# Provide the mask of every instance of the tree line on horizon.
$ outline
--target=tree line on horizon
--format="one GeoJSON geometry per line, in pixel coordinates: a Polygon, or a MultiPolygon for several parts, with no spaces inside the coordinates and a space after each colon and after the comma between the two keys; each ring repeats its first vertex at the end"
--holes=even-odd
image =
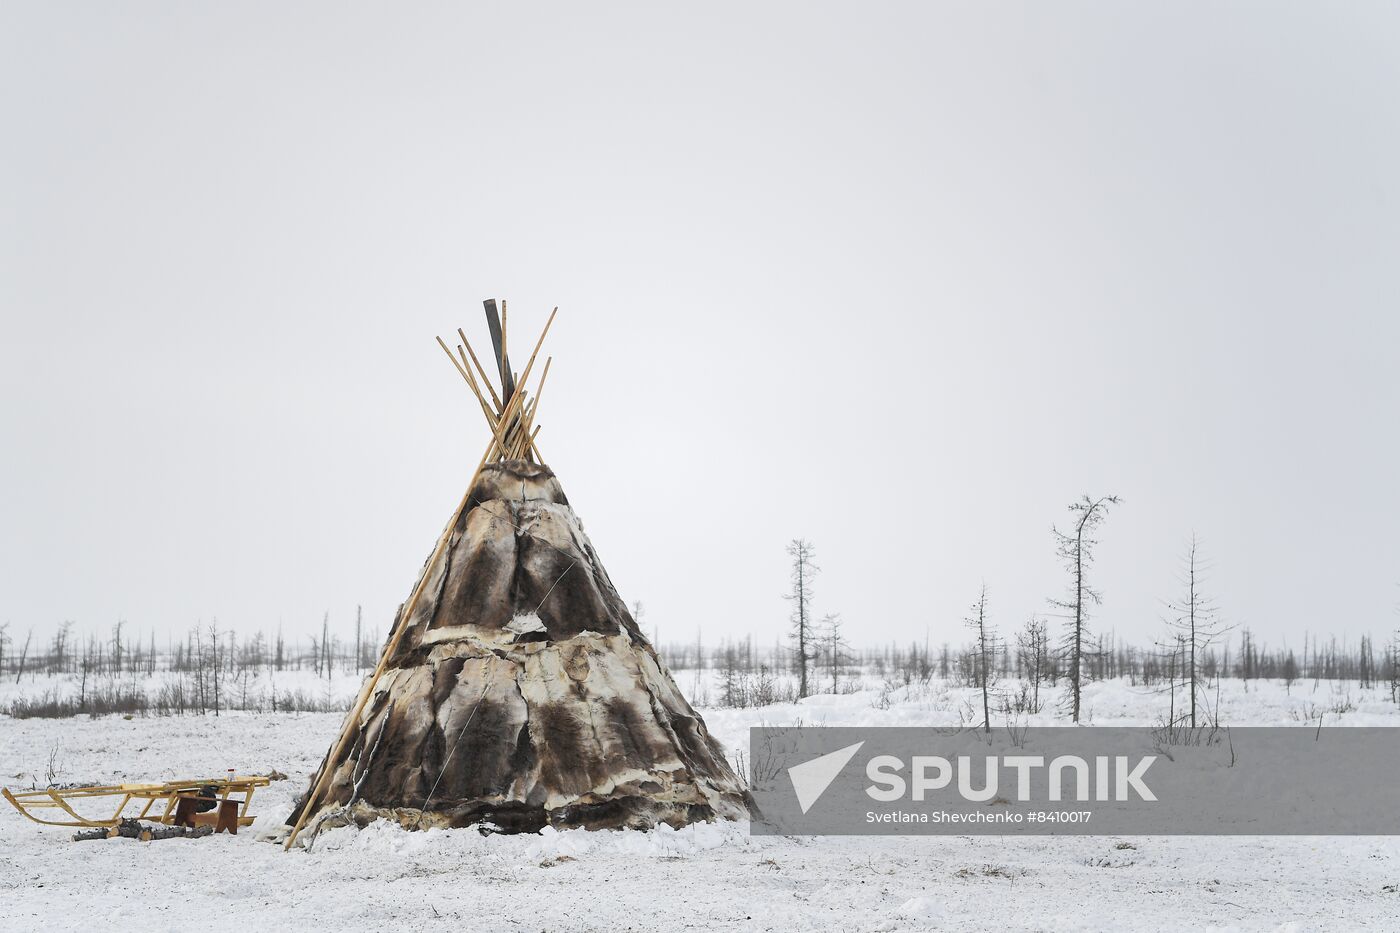
{"type": "MultiPolygon", "coordinates": [[[[1280,681],[1290,690],[1298,680],[1355,681],[1365,688],[1386,685],[1391,699],[1400,705],[1400,629],[1380,648],[1368,634],[1355,643],[1306,635],[1301,651],[1261,641],[1245,627],[1234,644],[1207,589],[1207,565],[1194,534],[1182,557],[1179,594],[1165,601],[1162,637],[1140,647],[1090,630],[1091,610],[1103,600],[1092,578],[1096,533],[1119,498],[1085,496],[1069,504],[1070,524],[1051,527],[1053,543],[1067,576],[1065,593],[1047,599],[1048,614],[1033,614],[1010,639],[1001,635],[992,618],[989,588],[983,583],[964,620],[971,637],[963,643],[851,646],[840,613],[814,614],[815,581],[820,572],[813,543],[801,538],[789,542],[789,631],[764,646],[752,635],[706,647],[700,634],[693,643],[654,643],[660,657],[671,669],[713,672],[713,683],[696,683],[703,693],[697,702],[730,707],[759,706],[857,689],[868,674],[887,684],[927,683],[934,678],[976,688],[980,697],[981,727],[990,730],[994,703],[999,712],[1041,713],[1047,694],[1058,692],[1063,713],[1074,723],[1081,720],[1083,686],[1091,681],[1124,677],[1134,685],[1160,689],[1169,696],[1171,722],[1194,727],[1210,715],[1207,687],[1225,678],[1280,681]]],[[[334,631],[327,611],[318,636],[286,640],[281,631],[241,634],[214,623],[199,625],[159,648],[153,631],[142,637],[125,621],[117,621],[108,634],[77,636],[73,622],[64,622],[44,644],[35,646],[32,627],[21,642],[0,622],[0,677],[74,675],[78,680],[76,696],[47,696],[41,705],[59,715],[81,712],[143,712],[150,699],[134,680],[161,672],[182,675],[161,687],[155,702],[159,712],[338,708],[329,686],[334,674],[358,674],[374,668],[379,656],[379,634],[366,627],[358,606],[351,632],[334,631]],[[328,685],[319,696],[260,683],[289,672],[308,672],[328,685]]],[[[644,607],[636,602],[632,613],[640,625],[644,607]]]]}
{"type": "MultiPolygon", "coordinates": [[[[1171,699],[1170,720],[1194,728],[1205,718],[1207,684],[1222,677],[1282,680],[1289,689],[1297,679],[1352,679],[1369,688],[1383,679],[1393,701],[1400,705],[1400,628],[1378,654],[1371,635],[1363,635],[1354,649],[1332,638],[1325,646],[1305,636],[1301,657],[1291,648],[1262,645],[1246,627],[1233,663],[1225,637],[1235,627],[1224,623],[1206,588],[1207,565],[1194,532],[1182,557],[1178,594],[1165,601],[1164,634],[1148,648],[1116,644],[1116,639],[1090,634],[1091,609],[1102,603],[1102,594],[1091,579],[1098,529],[1121,499],[1113,494],[1095,498],[1086,494],[1068,505],[1072,521],[1064,528],[1051,525],[1056,553],[1068,577],[1064,595],[1047,598],[1051,618],[1061,619],[1059,636],[1052,639],[1045,617],[1034,613],[1014,636],[1014,650],[991,621],[988,585],[984,582],[963,621],[972,633],[971,643],[953,649],[945,642],[938,651],[937,676],[956,679],[979,689],[983,728],[990,732],[994,682],[1014,677],[1019,683],[1018,710],[1040,713],[1040,685],[1063,686],[1062,710],[1074,724],[1081,720],[1083,687],[1087,681],[1124,676],[1143,686],[1164,686],[1171,699]]],[[[916,678],[925,682],[934,675],[928,644],[853,654],[842,635],[840,614],[827,614],[817,623],[812,610],[816,566],[814,544],[799,537],[786,547],[791,561],[790,588],[785,597],[792,605],[786,667],[795,678],[794,700],[811,695],[814,669],[829,671],[832,693],[837,691],[842,664],[857,661],[862,669],[892,665],[906,683],[916,678]]],[[[737,654],[731,646],[721,648],[721,704],[733,701],[734,665],[752,662],[751,644],[737,654]]],[[[766,696],[766,665],[760,662],[752,694],[766,696]]],[[[1012,702],[1002,691],[997,698],[1004,712],[1012,702]]],[[[776,668],[784,653],[780,648],[770,656],[776,668]]]]}

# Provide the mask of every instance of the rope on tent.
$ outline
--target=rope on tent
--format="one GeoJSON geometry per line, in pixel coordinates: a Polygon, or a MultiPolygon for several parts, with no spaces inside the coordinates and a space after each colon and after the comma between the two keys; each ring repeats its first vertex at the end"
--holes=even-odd
{"type": "Polygon", "coordinates": [[[457,746],[469,726],[486,694],[490,684],[489,678],[484,677],[482,691],[452,745],[421,809],[414,828],[421,828],[421,823],[433,796],[455,752],[457,746]]]}
{"type": "MultiPolygon", "coordinates": [[[[455,737],[441,768],[421,808],[414,828],[419,830],[424,815],[455,753],[457,747],[472,721],[490,686],[490,678],[484,676],[482,690],[461,729],[455,737]]],[[[577,562],[576,558],[557,578],[546,593],[536,610],[536,614],[557,585],[577,562]]],[[[489,662],[491,656],[482,659],[489,662]]]]}
{"type": "Polygon", "coordinates": [[[565,569],[551,586],[543,598],[537,606],[535,612],[536,616],[544,603],[552,593],[554,589],[563,578],[577,563],[577,559],[574,559],[565,569]]]}

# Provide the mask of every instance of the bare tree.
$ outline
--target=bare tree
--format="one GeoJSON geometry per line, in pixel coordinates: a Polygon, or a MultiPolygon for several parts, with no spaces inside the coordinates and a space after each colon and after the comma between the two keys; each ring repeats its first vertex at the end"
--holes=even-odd
{"type": "Polygon", "coordinates": [[[1390,646],[1390,651],[1388,685],[1392,702],[1400,705],[1400,628],[1393,634],[1390,646]]]}
{"type": "MultiPolygon", "coordinates": [[[[1249,629],[1245,627],[1241,634],[1241,644],[1240,657],[1238,665],[1238,673],[1244,684],[1244,689],[1248,691],[1248,681],[1255,676],[1256,660],[1256,651],[1253,636],[1249,629]]],[[[1316,675],[1316,660],[1314,660],[1314,670],[1316,675]]],[[[1313,651],[1316,652],[1316,644],[1313,651]]]]}
{"type": "Polygon", "coordinates": [[[245,639],[238,661],[239,675],[245,675],[250,669],[254,671],[266,664],[267,651],[265,634],[259,629],[251,639],[245,639]]]}
{"type": "Polygon", "coordinates": [[[323,667],[325,676],[328,681],[332,678],[332,637],[329,632],[329,614],[327,610],[323,618],[323,626],[321,642],[321,647],[323,658],[323,667]]]}
{"type": "Polygon", "coordinates": [[[992,663],[995,652],[995,637],[990,629],[987,617],[988,592],[985,582],[981,587],[978,598],[971,608],[971,613],[964,621],[973,631],[976,639],[975,643],[972,670],[974,685],[980,689],[984,715],[983,727],[985,732],[990,734],[990,707],[989,696],[992,677],[992,663]]]}
{"type": "Polygon", "coordinates": [[[1201,660],[1209,646],[1229,629],[1220,623],[1217,607],[1204,591],[1208,566],[1201,556],[1198,536],[1193,533],[1186,550],[1181,559],[1182,565],[1179,581],[1183,591],[1180,599],[1165,603],[1172,615],[1166,622],[1174,634],[1173,650],[1180,649],[1180,677],[1188,696],[1188,719],[1191,729],[1197,726],[1199,697],[1203,696],[1201,681],[1201,660]]]}
{"type": "Polygon", "coordinates": [[[842,635],[842,621],[839,614],[827,614],[822,621],[822,646],[827,661],[832,694],[839,693],[839,674],[842,666],[850,661],[849,646],[842,635]]]}
{"type": "Polygon", "coordinates": [[[1373,641],[1370,635],[1362,635],[1360,639],[1358,680],[1361,689],[1368,689],[1374,686],[1376,673],[1375,669],[1373,641]]]}
{"type": "Polygon", "coordinates": [[[1299,673],[1299,667],[1294,652],[1290,649],[1282,662],[1281,669],[1281,674],[1284,681],[1287,694],[1291,695],[1291,686],[1298,679],[1299,673]]]}
{"type": "Polygon", "coordinates": [[[1026,680],[1026,705],[1029,712],[1038,714],[1042,708],[1039,693],[1039,687],[1046,677],[1049,648],[1047,630],[1044,622],[1032,615],[1017,638],[1019,653],[1026,680]]]}
{"type": "Polygon", "coordinates": [[[220,670],[222,661],[219,644],[219,635],[216,619],[209,626],[210,648],[210,667],[212,671],[212,692],[214,713],[217,718],[220,714],[220,670]]]}
{"type": "Polygon", "coordinates": [[[720,706],[733,708],[747,705],[744,693],[744,675],[740,672],[738,651],[732,643],[723,643],[720,654],[720,706]]]}
{"type": "Polygon", "coordinates": [[[1184,654],[1184,636],[1175,633],[1172,637],[1172,643],[1167,652],[1167,679],[1169,694],[1169,710],[1167,722],[1169,728],[1175,728],[1177,722],[1176,707],[1176,690],[1182,667],[1182,658],[1184,654]]]}
{"type": "Polygon", "coordinates": [[[79,662],[80,676],[80,684],[78,706],[79,711],[87,711],[87,697],[86,690],[89,674],[97,663],[94,640],[90,635],[84,644],[79,662]]]}
{"type": "Polygon", "coordinates": [[[48,673],[63,673],[67,671],[69,664],[69,646],[73,625],[72,621],[64,621],[54,635],[50,647],[48,666],[48,673]]]}
{"type": "Polygon", "coordinates": [[[355,633],[355,640],[354,657],[355,669],[358,674],[362,667],[362,606],[357,604],[356,610],[355,633]]]}
{"type": "MultiPolygon", "coordinates": [[[[1400,629],[1396,629],[1392,635],[1390,647],[1390,663],[1388,683],[1390,693],[1393,702],[1400,706],[1400,629]]],[[[1396,612],[1400,614],[1400,605],[1396,605],[1396,612]]]]}
{"type": "Polygon", "coordinates": [[[27,633],[26,638],[17,667],[16,684],[18,684],[23,675],[28,652],[32,640],[33,630],[31,626],[27,633]]]}
{"type": "MultiPolygon", "coordinates": [[[[1389,663],[1388,686],[1392,701],[1400,706],[1400,628],[1393,632],[1389,648],[1389,663]]],[[[1400,614],[1400,605],[1396,605],[1396,612],[1400,614]]]]}
{"type": "Polygon", "coordinates": [[[810,543],[802,539],[793,539],[786,550],[792,559],[791,582],[792,590],[784,597],[793,603],[792,622],[792,637],[795,644],[795,657],[799,679],[798,698],[809,696],[809,667],[812,660],[815,643],[811,618],[812,578],[819,569],[813,561],[814,549],[810,543]]]}
{"type": "Polygon", "coordinates": [[[112,644],[112,669],[113,673],[120,674],[122,669],[122,632],[125,624],[124,620],[119,620],[114,624],[112,644]]]}
{"type": "Polygon", "coordinates": [[[1069,693],[1067,699],[1072,721],[1078,723],[1081,711],[1081,693],[1085,675],[1084,660],[1088,634],[1087,627],[1089,606],[1102,603],[1101,594],[1088,583],[1088,572],[1092,564],[1094,546],[1098,543],[1092,534],[1106,516],[1108,508],[1121,502],[1117,496],[1106,496],[1093,500],[1087,494],[1068,507],[1075,520],[1070,531],[1063,532],[1052,525],[1052,531],[1057,544],[1057,552],[1072,577],[1067,598],[1049,601],[1052,606],[1064,611],[1068,629],[1061,646],[1068,662],[1069,693]]]}

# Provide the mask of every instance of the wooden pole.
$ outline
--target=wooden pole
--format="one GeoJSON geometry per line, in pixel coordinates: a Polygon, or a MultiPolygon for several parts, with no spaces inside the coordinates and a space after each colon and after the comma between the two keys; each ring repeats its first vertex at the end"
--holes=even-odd
{"type": "MultiPolygon", "coordinates": [[[[304,803],[297,821],[284,846],[284,851],[291,848],[328,784],[332,774],[358,730],[360,717],[389,660],[396,652],[407,630],[434,566],[441,557],[461,516],[468,507],[472,491],[486,464],[498,449],[503,453],[507,451],[498,427],[514,417],[525,395],[524,391],[516,391],[502,411],[500,420],[492,425],[493,437],[474,472],[461,501],[443,531],[411,595],[400,615],[399,622],[370,677],[362,688],[355,704],[304,803]]],[[[528,378],[539,350],[557,313],[557,307],[552,311],[528,361],[520,382],[522,386],[528,378]]],[[[438,341],[470,386],[473,382],[457,363],[456,359],[439,337],[438,341]]]]}
{"type": "Polygon", "coordinates": [[[500,399],[497,395],[484,369],[481,365],[463,331],[462,328],[458,328],[458,333],[467,351],[481,376],[482,381],[488,389],[492,399],[498,411],[504,407],[500,399]]]}
{"type": "MultiPolygon", "coordinates": [[[[510,421],[515,415],[524,396],[524,392],[517,389],[507,406],[500,420],[500,425],[509,425],[510,421]]],[[[502,433],[497,435],[498,439],[493,445],[491,453],[494,455],[498,447],[501,454],[507,453],[507,447],[504,439],[509,433],[509,427],[502,428],[502,433]]]]}
{"type": "Polygon", "coordinates": [[[358,730],[359,718],[382,674],[389,658],[393,656],[410,625],[412,617],[436,562],[440,559],[455,526],[469,503],[471,493],[487,461],[490,451],[495,445],[494,439],[478,465],[460,503],[439,539],[409,600],[400,616],[399,624],[371,676],[364,686],[332,752],[326,759],[319,778],[309,794],[298,819],[284,847],[284,851],[290,849],[328,783],[331,775],[347,748],[351,738],[358,730]]]}
{"type": "Polygon", "coordinates": [[[521,419],[521,434],[524,439],[522,443],[517,441],[518,452],[515,456],[523,456],[532,444],[534,438],[529,432],[539,405],[540,398],[547,378],[552,361],[552,357],[547,359],[540,381],[535,391],[535,397],[530,408],[521,419]]]}
{"type": "Polygon", "coordinates": [[[435,337],[436,341],[446,354],[454,366],[468,383],[470,386],[471,380],[468,374],[458,362],[456,358],[448,348],[444,341],[439,337],[435,337]]]}
{"type": "Polygon", "coordinates": [[[516,429],[510,443],[507,459],[520,459],[523,455],[523,445],[527,444],[529,439],[528,430],[531,413],[534,407],[533,400],[525,405],[525,409],[517,420],[516,429]]]}
{"type": "Polygon", "coordinates": [[[493,433],[503,450],[509,449],[508,459],[517,459],[532,450],[543,460],[534,441],[539,429],[529,436],[527,442],[522,445],[522,436],[533,423],[539,400],[538,393],[542,389],[548,374],[552,358],[548,358],[535,396],[521,420],[522,431],[515,432],[515,441],[510,443],[501,435],[499,414],[488,405],[481,393],[478,381],[473,377],[467,354],[460,345],[457,350],[461,360],[459,365],[440,337],[437,341],[474,393],[493,433]]]}
{"type": "MultiPolygon", "coordinates": [[[[460,364],[439,336],[437,341],[467,383],[479,402],[483,412],[495,438],[504,446],[505,441],[499,429],[497,419],[494,412],[490,409],[470,373],[469,369],[460,364]]],[[[465,356],[462,362],[465,363],[465,356]]]]}
{"type": "Polygon", "coordinates": [[[528,395],[522,386],[517,385],[515,390],[518,395],[522,396],[516,416],[512,420],[511,425],[505,430],[502,445],[502,459],[511,459],[511,453],[518,444],[519,433],[525,412],[529,409],[530,400],[528,395]]]}
{"type": "MultiPolygon", "coordinates": [[[[517,385],[523,387],[528,379],[540,348],[551,326],[557,312],[557,306],[552,312],[529,358],[517,385]]],[[[517,411],[522,392],[517,391],[510,400],[500,420],[501,424],[505,426],[502,430],[508,435],[510,431],[511,421],[517,411]]],[[[507,452],[503,445],[502,452],[507,452]]]]}
{"type": "MultiPolygon", "coordinates": [[[[477,385],[466,363],[466,358],[463,353],[460,364],[457,357],[448,348],[443,339],[437,336],[436,341],[446,354],[466,383],[480,402],[484,410],[489,411],[477,385]]],[[[462,349],[458,347],[459,353],[462,349]]]]}
{"type": "MultiPolygon", "coordinates": [[[[497,417],[497,411],[489,406],[486,402],[480,391],[480,386],[474,377],[468,380],[480,402],[484,413],[488,417],[488,421],[494,423],[497,417]]],[[[457,349],[460,359],[469,376],[471,373],[471,367],[466,354],[460,344],[457,349]]]]}

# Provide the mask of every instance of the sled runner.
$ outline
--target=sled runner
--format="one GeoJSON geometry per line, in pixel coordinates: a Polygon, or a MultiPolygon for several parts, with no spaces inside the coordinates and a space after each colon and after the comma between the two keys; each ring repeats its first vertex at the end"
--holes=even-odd
{"type": "Polygon", "coordinates": [[[125,809],[134,802],[142,805],[135,819],[175,826],[211,825],[217,830],[236,834],[238,827],[251,825],[254,819],[248,812],[254,788],[267,786],[270,778],[258,776],[178,781],[154,784],[134,784],[48,789],[14,793],[5,787],[0,793],[27,818],[43,825],[86,828],[115,828],[122,822],[125,809]],[[87,817],[78,811],[80,806],[86,809],[99,807],[111,816],[87,817]]]}

